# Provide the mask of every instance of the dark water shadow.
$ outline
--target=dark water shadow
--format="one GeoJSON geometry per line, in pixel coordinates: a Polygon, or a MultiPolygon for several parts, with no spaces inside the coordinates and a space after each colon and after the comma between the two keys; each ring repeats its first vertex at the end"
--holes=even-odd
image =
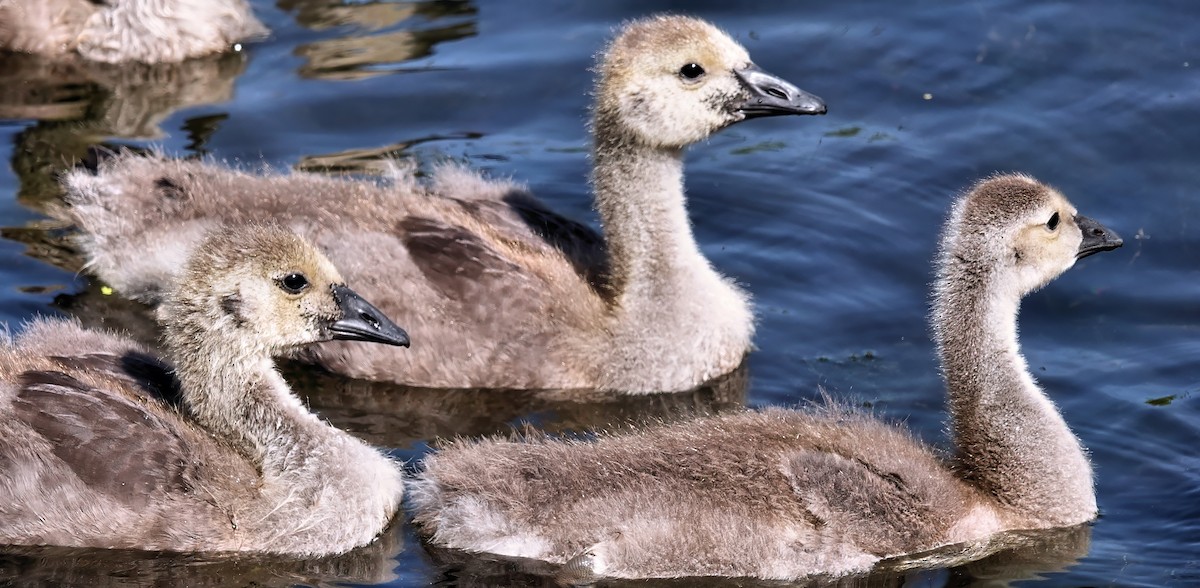
{"type": "Polygon", "coordinates": [[[1038,579],[1068,569],[1089,552],[1092,526],[1083,525],[1074,527],[1036,531],[1016,531],[1001,534],[985,542],[949,546],[930,551],[882,561],[869,574],[844,577],[811,577],[792,582],[768,581],[745,578],[689,578],[646,580],[579,580],[559,566],[535,560],[510,558],[445,549],[425,544],[425,554],[439,570],[439,579],[432,584],[439,587],[472,588],[512,586],[535,587],[588,586],[622,588],[744,587],[748,588],[815,587],[876,588],[909,586],[934,587],[988,586],[993,587],[1008,586],[1017,581],[1038,579]]]}
{"type": "Polygon", "coordinates": [[[302,559],[262,555],[202,554],[49,547],[0,546],[0,584],[27,587],[87,586],[92,587],[164,587],[187,586],[193,588],[226,586],[287,587],[299,585],[318,587],[358,584],[378,584],[394,580],[396,560],[404,546],[398,523],[394,524],[373,543],[342,555],[311,559],[302,559]]]}
{"type": "Polygon", "coordinates": [[[648,422],[668,422],[743,408],[749,379],[745,363],[736,370],[689,391],[669,394],[631,395],[591,390],[537,390],[425,389],[343,378],[304,364],[284,363],[282,371],[298,395],[316,412],[337,426],[374,444],[396,448],[410,448],[428,440],[510,434],[527,426],[552,434],[618,428],[648,422]]]}

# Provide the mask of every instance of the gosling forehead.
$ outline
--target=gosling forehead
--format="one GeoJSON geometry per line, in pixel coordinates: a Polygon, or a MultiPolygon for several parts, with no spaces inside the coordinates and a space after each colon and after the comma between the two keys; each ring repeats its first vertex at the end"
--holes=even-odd
{"type": "Polygon", "coordinates": [[[964,210],[964,219],[969,222],[993,223],[1006,220],[1023,220],[1026,216],[1041,212],[1048,208],[1067,211],[1073,213],[1074,209],[1062,194],[1053,188],[1027,175],[1021,174],[1003,174],[986,179],[975,185],[967,195],[964,210]]]}
{"type": "Polygon", "coordinates": [[[291,272],[303,272],[310,281],[318,282],[339,283],[343,282],[339,273],[329,260],[306,241],[290,231],[276,226],[250,226],[225,228],[212,234],[201,246],[200,250],[207,254],[200,257],[199,271],[227,273],[254,273],[274,280],[291,272]]]}
{"type": "Polygon", "coordinates": [[[723,66],[729,68],[748,64],[750,60],[748,52],[728,35],[710,23],[690,17],[664,15],[633,21],[624,25],[603,56],[603,68],[606,74],[619,77],[624,74],[641,73],[646,69],[675,71],[683,61],[693,61],[711,67],[723,66]]]}

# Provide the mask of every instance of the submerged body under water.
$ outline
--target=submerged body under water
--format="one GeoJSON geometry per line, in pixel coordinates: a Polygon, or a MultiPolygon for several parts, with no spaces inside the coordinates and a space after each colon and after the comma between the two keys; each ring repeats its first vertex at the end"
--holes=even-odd
{"type": "MultiPolygon", "coordinates": [[[[1034,1],[798,4],[490,2],[450,1],[378,3],[295,0],[253,5],[273,36],[236,54],[170,66],[82,66],[0,55],[0,157],[11,163],[0,174],[0,319],[14,329],[36,314],[65,314],[124,328],[151,342],[157,334],[141,310],[78,273],[79,260],[40,213],[58,197],[53,176],[96,144],[156,146],[175,156],[205,155],[246,165],[377,174],[392,156],[428,163],[449,157],[524,183],[563,214],[595,223],[588,194],[586,115],[592,57],[620,21],[658,11],[686,12],[715,22],[744,44],[758,65],[826,99],[828,116],[748,121],[689,151],[686,168],[689,209],[699,242],[714,265],[753,293],[759,319],[755,350],[742,371],[691,394],[630,398],[555,392],[431,391],[340,380],[298,365],[286,371],[312,406],[334,422],[414,462],[436,438],[503,433],[524,425],[561,432],[752,406],[795,406],[827,394],[911,427],[926,440],[943,443],[943,393],[925,318],[937,233],[953,196],[981,175],[1020,170],[1055,185],[1081,209],[1126,237],[1124,249],[1088,259],[1023,304],[1021,341],[1031,368],[1093,457],[1101,515],[1093,525],[1042,535],[1006,537],[1001,552],[977,561],[980,546],[964,546],[890,563],[863,583],[941,585],[1047,579],[1051,585],[1189,585],[1200,583],[1200,388],[1199,223],[1200,151],[1200,10],[1182,1],[1134,6],[1100,2],[1047,4],[1034,1]]],[[[472,556],[424,547],[401,520],[383,541],[346,557],[307,562],[21,548],[0,553],[0,575],[22,582],[245,584],[382,583],[392,586],[539,585],[556,572],[536,563],[472,556]]]]}

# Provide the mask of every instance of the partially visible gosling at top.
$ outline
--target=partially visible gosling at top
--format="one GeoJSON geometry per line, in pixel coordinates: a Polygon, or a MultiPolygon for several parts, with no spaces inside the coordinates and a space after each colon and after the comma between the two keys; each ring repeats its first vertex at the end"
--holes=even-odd
{"type": "Polygon", "coordinates": [[[948,391],[956,454],[949,460],[908,432],[866,416],[833,409],[806,411],[777,409],[706,418],[589,440],[554,439],[461,441],[427,458],[418,480],[409,484],[417,526],[435,545],[566,563],[571,575],[629,578],[703,576],[743,576],[787,580],[818,574],[839,575],[866,571],[881,559],[989,537],[1004,530],[1065,527],[1093,520],[1097,511],[1090,464],[1079,442],[1028,371],[1015,335],[1020,298],[1050,282],[1082,257],[1121,246],[1120,237],[1077,211],[1059,192],[1024,175],[1004,175],[981,181],[956,203],[943,231],[932,315],[948,391]]]}
{"type": "Polygon", "coordinates": [[[18,338],[0,345],[0,544],[211,552],[259,552],[311,556],[340,553],[371,542],[397,513],[403,488],[399,465],[376,449],[335,428],[305,409],[273,366],[272,357],[314,342],[340,339],[408,346],[407,334],[347,286],[333,265],[304,240],[282,229],[262,226],[218,231],[202,241],[165,296],[159,311],[167,357],[160,358],[118,335],[85,330],[73,321],[38,319],[18,338]]]}
{"type": "Polygon", "coordinates": [[[206,227],[229,220],[279,219],[326,248],[339,268],[423,343],[416,349],[399,353],[365,346],[321,345],[310,359],[336,373],[427,387],[536,389],[557,388],[649,393],[688,390],[737,368],[750,348],[755,323],[748,295],[711,266],[694,240],[683,188],[683,150],[727,126],[755,117],[825,113],[823,101],[756,67],[743,47],[710,23],[682,16],[660,16],[627,23],[600,58],[593,110],[593,189],[604,235],[554,213],[524,190],[508,182],[486,180],[460,167],[441,167],[426,186],[404,171],[388,186],[302,174],[253,175],[211,163],[125,155],[103,162],[96,175],[79,169],[64,180],[70,218],[82,228],[89,268],[123,294],[150,301],[206,227]]]}
{"type": "Polygon", "coordinates": [[[174,62],[228,51],[237,43],[265,36],[269,31],[255,16],[245,0],[0,0],[0,50],[56,57],[77,55],[87,60],[110,63],[137,62],[147,63],[174,62]]]}

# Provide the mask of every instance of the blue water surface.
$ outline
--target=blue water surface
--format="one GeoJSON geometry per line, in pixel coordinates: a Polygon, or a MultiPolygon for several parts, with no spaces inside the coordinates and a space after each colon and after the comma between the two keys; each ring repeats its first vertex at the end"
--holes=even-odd
{"type": "MultiPolygon", "coordinates": [[[[1083,547],[1064,562],[1003,570],[998,577],[959,568],[910,580],[922,586],[1045,579],[1039,585],[1200,586],[1200,127],[1200,5],[1180,0],[1148,3],[999,1],[833,2],[570,2],[551,0],[393,2],[392,20],[361,16],[381,3],[346,0],[256,0],[253,7],[274,33],[237,54],[173,77],[54,73],[53,83],[0,61],[0,159],[13,163],[0,173],[0,320],[15,329],[35,314],[62,314],[61,296],[90,288],[87,279],[46,245],[44,208],[57,197],[51,176],[97,142],[159,148],[175,157],[201,154],[249,166],[343,167],[366,173],[386,154],[429,162],[449,157],[527,184],[559,212],[595,223],[589,196],[586,121],[592,57],[622,20],[665,10],[709,18],[745,44],[757,64],[826,99],[828,116],[756,120],[734,126],[688,152],[688,205],[698,240],[715,266],[753,292],[759,321],[746,404],[794,406],[818,397],[821,389],[908,425],[931,442],[944,443],[941,386],[926,323],[927,289],[938,231],[953,196],[973,181],[998,171],[1023,171],[1057,186],[1079,209],[1123,234],[1126,247],[1088,259],[1023,304],[1020,336],[1030,366],[1092,455],[1101,514],[1083,547]],[[349,150],[369,150],[367,158],[348,160],[349,150]]],[[[474,585],[462,564],[439,564],[402,523],[392,537],[389,586],[474,585]]],[[[404,459],[418,458],[439,429],[418,418],[389,445],[404,459]]],[[[469,432],[566,417],[514,407],[469,432]]],[[[56,564],[92,573],[79,555],[64,555],[56,564]]]]}

